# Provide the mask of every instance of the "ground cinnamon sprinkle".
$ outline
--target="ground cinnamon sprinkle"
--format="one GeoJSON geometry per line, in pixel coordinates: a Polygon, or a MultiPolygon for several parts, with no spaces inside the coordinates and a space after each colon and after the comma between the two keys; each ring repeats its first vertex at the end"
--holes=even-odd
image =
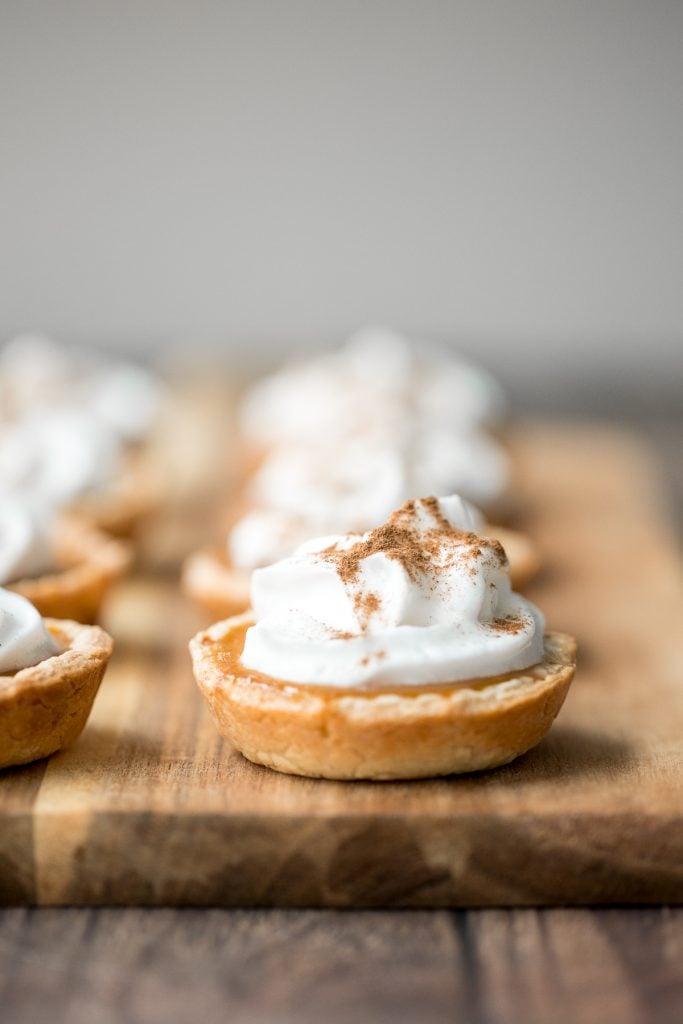
{"type": "Polygon", "coordinates": [[[371,531],[365,539],[344,550],[338,550],[335,546],[322,552],[322,556],[335,563],[338,574],[345,583],[354,583],[360,571],[360,562],[376,553],[383,553],[388,557],[399,561],[410,578],[414,580],[418,574],[427,572],[430,564],[429,558],[417,540],[416,531],[395,525],[390,519],[388,523],[371,531]]]}
{"type": "Polygon", "coordinates": [[[386,657],[386,652],[382,650],[379,650],[370,655],[365,656],[361,659],[360,664],[361,666],[366,667],[370,662],[373,659],[380,661],[386,657]]]}
{"type": "Polygon", "coordinates": [[[367,625],[368,620],[381,606],[381,602],[377,594],[371,592],[366,594],[357,591],[354,598],[354,610],[359,617],[363,628],[367,625]]]}
{"type": "MultiPolygon", "coordinates": [[[[481,537],[473,532],[460,530],[451,524],[441,510],[438,498],[431,496],[409,501],[391,515],[387,523],[373,530],[346,549],[341,549],[335,544],[320,552],[320,556],[333,564],[342,581],[350,588],[357,582],[363,561],[375,553],[383,553],[387,558],[398,561],[411,581],[416,582],[421,577],[433,577],[451,569],[456,561],[467,559],[472,562],[480,557],[483,549],[488,549],[505,565],[506,559],[504,550],[497,540],[481,537]],[[434,525],[420,525],[418,515],[418,504],[427,512],[434,525]]],[[[354,594],[354,608],[362,631],[367,630],[369,619],[382,608],[378,594],[359,591],[354,594]]],[[[472,575],[476,575],[477,567],[472,563],[468,568],[472,575]]]]}
{"type": "MultiPolygon", "coordinates": [[[[427,510],[438,525],[444,531],[449,532],[453,530],[452,526],[443,514],[438,499],[434,496],[429,496],[421,499],[422,506],[427,510]]],[[[410,506],[413,512],[416,503],[413,501],[406,504],[410,506]]]]}
{"type": "Polygon", "coordinates": [[[497,618],[488,623],[489,627],[494,629],[499,632],[515,634],[524,629],[525,623],[522,619],[510,617],[504,618],[497,618]]]}
{"type": "Polygon", "coordinates": [[[480,537],[473,532],[460,530],[449,523],[441,510],[436,497],[431,496],[418,500],[434,521],[435,527],[420,530],[415,524],[417,500],[408,501],[391,515],[387,523],[369,532],[365,538],[343,551],[333,546],[321,552],[323,557],[333,562],[341,579],[348,584],[353,584],[359,575],[361,562],[375,553],[383,553],[389,558],[399,561],[411,581],[416,581],[418,577],[449,568],[447,564],[437,565],[436,561],[442,553],[444,538],[447,537],[458,544],[459,553],[475,558],[480,557],[483,546],[491,549],[501,560],[505,560],[504,550],[498,541],[480,537]]]}

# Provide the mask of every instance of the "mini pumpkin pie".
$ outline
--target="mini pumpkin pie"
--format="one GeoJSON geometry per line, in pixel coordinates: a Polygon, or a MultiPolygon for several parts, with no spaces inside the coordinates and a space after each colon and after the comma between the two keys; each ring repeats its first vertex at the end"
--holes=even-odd
{"type": "Polygon", "coordinates": [[[34,506],[76,510],[101,529],[128,538],[160,504],[162,487],[151,440],[166,400],[165,390],[155,374],[141,365],[108,356],[89,347],[67,346],[39,334],[19,335],[0,348],[0,494],[20,494],[34,506]]]}
{"type": "Polygon", "coordinates": [[[45,757],[74,742],[84,728],[112,651],[112,640],[102,629],[65,620],[42,619],[36,609],[22,596],[0,588],[0,768],[27,763],[45,757]]]}
{"type": "Polygon", "coordinates": [[[0,585],[23,596],[37,608],[41,615],[90,623],[97,619],[102,603],[111,589],[125,574],[131,563],[131,547],[125,542],[111,537],[75,517],[32,512],[20,503],[0,499],[0,585]]]}
{"type": "Polygon", "coordinates": [[[365,534],[329,537],[300,546],[292,556],[252,574],[253,613],[221,621],[194,637],[190,644],[195,678],[209,704],[219,730],[250,760],[287,773],[338,779],[408,779],[480,770],[505,764],[537,744],[548,731],[566,696],[575,668],[575,641],[565,634],[545,632],[543,617],[536,607],[511,589],[505,553],[498,541],[475,534],[470,508],[459,497],[410,500],[381,526],[365,534]]]}
{"type": "Polygon", "coordinates": [[[459,431],[497,427],[507,414],[507,402],[499,382],[482,367],[470,362],[448,346],[410,339],[383,325],[369,325],[352,334],[341,347],[287,365],[255,381],[246,391],[239,410],[239,429],[247,444],[263,451],[279,445],[309,444],[318,437],[335,449],[361,426],[366,436],[379,430],[394,436],[407,425],[439,425],[459,431]]]}
{"type": "Polygon", "coordinates": [[[75,512],[99,528],[119,536],[130,536],[138,526],[158,505],[160,489],[145,451],[125,443],[102,418],[85,409],[69,406],[40,409],[0,428],[0,498],[18,498],[31,508],[51,508],[75,512]]]}

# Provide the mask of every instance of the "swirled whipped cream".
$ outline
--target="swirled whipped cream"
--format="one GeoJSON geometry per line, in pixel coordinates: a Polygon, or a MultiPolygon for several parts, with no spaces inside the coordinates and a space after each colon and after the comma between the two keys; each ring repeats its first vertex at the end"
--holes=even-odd
{"type": "Polygon", "coordinates": [[[305,508],[311,517],[329,516],[330,510],[336,510],[338,520],[353,529],[364,529],[388,516],[391,511],[415,493],[458,493],[476,504],[489,505],[501,497],[509,483],[509,465],[507,457],[495,441],[480,431],[462,432],[436,427],[409,436],[397,429],[393,438],[378,442],[371,436],[350,437],[335,446],[332,455],[329,444],[314,438],[307,443],[277,446],[270,451],[249,482],[247,496],[253,504],[280,510],[305,508]]]}
{"type": "Polygon", "coordinates": [[[411,500],[393,513],[383,525],[367,533],[320,538],[299,547],[292,556],[252,574],[252,601],[256,622],[246,633],[242,663],[247,668],[290,682],[343,687],[399,686],[454,682],[496,676],[532,666],[542,660],[544,619],[535,606],[511,590],[505,553],[498,542],[473,533],[474,519],[469,504],[456,496],[411,500]]]}
{"type": "Polygon", "coordinates": [[[47,630],[37,609],[23,597],[0,587],[0,674],[12,673],[24,668],[32,666],[60,653],[60,649],[47,630]]]}
{"type": "Polygon", "coordinates": [[[271,451],[250,481],[246,494],[253,508],[233,526],[228,538],[228,554],[233,565],[246,570],[265,565],[292,553],[296,546],[313,536],[337,534],[345,530],[362,533],[383,520],[415,493],[459,493],[476,504],[491,505],[503,494],[508,482],[508,462],[497,445],[481,432],[463,434],[445,429],[428,431],[410,439],[398,432],[391,443],[373,444],[372,439],[354,438],[336,447],[332,459],[328,445],[316,442],[278,447],[271,451]]]}
{"type": "Polygon", "coordinates": [[[286,557],[313,535],[337,532],[334,528],[325,529],[318,526],[312,528],[308,516],[269,508],[255,508],[248,512],[235,523],[228,535],[227,552],[230,563],[234,567],[248,571],[267,565],[286,557]]]}
{"type": "Polygon", "coordinates": [[[483,431],[473,429],[460,431],[447,426],[436,426],[417,434],[414,438],[406,458],[408,464],[407,481],[410,494],[441,493],[457,493],[478,505],[489,507],[501,499],[506,492],[510,481],[510,467],[508,457],[497,442],[483,431]]]}
{"type": "Polygon", "coordinates": [[[505,400],[500,386],[485,370],[470,363],[448,348],[422,342],[416,344],[387,328],[368,327],[355,334],[340,349],[283,369],[257,382],[246,395],[240,411],[240,427],[244,436],[259,444],[307,441],[313,436],[329,440],[362,431],[364,437],[392,438],[408,421],[416,427],[445,426],[460,430],[480,427],[498,421],[505,410],[505,400]]]}
{"type": "Polygon", "coordinates": [[[81,403],[91,413],[96,416],[125,442],[136,442],[142,440],[150,431],[159,413],[161,404],[161,389],[159,383],[151,373],[142,367],[128,362],[104,364],[83,386],[81,403]]]}
{"type": "Polygon", "coordinates": [[[499,422],[506,412],[507,405],[503,389],[495,378],[481,366],[472,363],[452,348],[423,340],[413,341],[386,327],[369,325],[349,337],[341,352],[351,368],[356,379],[372,379],[379,390],[398,397],[402,406],[411,408],[418,419],[459,428],[483,427],[499,422]]]}
{"type": "Polygon", "coordinates": [[[65,399],[74,383],[75,368],[64,347],[48,336],[36,333],[24,333],[13,338],[0,347],[0,392],[3,407],[14,416],[23,415],[39,406],[52,405],[65,399]]]}
{"type": "Polygon", "coordinates": [[[52,517],[49,513],[30,508],[17,501],[0,497],[0,586],[20,579],[34,577],[48,572],[53,568],[52,517]]]}
{"type": "MultiPolygon", "coordinates": [[[[230,564],[237,568],[250,571],[273,563],[289,556],[301,545],[316,536],[338,535],[345,527],[350,527],[354,532],[361,533],[370,528],[372,523],[386,519],[392,509],[405,500],[406,487],[402,486],[384,495],[377,495],[366,505],[362,494],[355,488],[353,501],[337,502],[330,493],[322,508],[320,499],[313,507],[304,503],[298,507],[293,503],[283,508],[271,505],[252,508],[236,521],[228,535],[227,551],[230,564]],[[375,516],[368,515],[368,507],[375,509],[375,516]],[[383,505],[378,501],[383,497],[383,505]]],[[[474,505],[469,505],[471,528],[474,532],[483,532],[485,519],[474,505]]]]}
{"type": "Polygon", "coordinates": [[[42,334],[23,334],[15,337],[0,348],[0,410],[12,417],[21,417],[32,413],[37,409],[50,410],[66,405],[73,405],[97,418],[124,441],[138,441],[148,433],[159,411],[161,400],[161,387],[156,377],[142,366],[125,360],[113,359],[91,348],[64,345],[42,334]]]}
{"type": "Polygon", "coordinates": [[[338,532],[345,527],[357,532],[385,518],[391,510],[403,502],[406,488],[406,462],[398,446],[374,445],[360,438],[351,440],[335,449],[332,457],[328,446],[313,442],[308,444],[278,447],[270,453],[251,479],[247,489],[247,497],[256,506],[293,514],[303,514],[310,524],[320,524],[315,533],[338,532]]]}
{"type": "Polygon", "coordinates": [[[0,431],[0,497],[18,497],[36,507],[57,507],[85,494],[105,487],[115,479],[119,471],[123,454],[120,440],[96,416],[72,406],[66,406],[22,418],[0,431]]]}

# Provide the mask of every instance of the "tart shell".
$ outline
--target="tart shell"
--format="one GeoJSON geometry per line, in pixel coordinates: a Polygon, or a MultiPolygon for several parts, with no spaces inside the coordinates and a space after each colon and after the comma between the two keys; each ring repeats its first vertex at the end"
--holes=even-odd
{"type": "Polygon", "coordinates": [[[97,620],[101,605],[108,591],[129,570],[132,554],[129,544],[108,536],[88,523],[72,518],[58,524],[55,537],[55,557],[60,569],[36,578],[18,580],[4,586],[28,599],[38,610],[43,617],[74,620],[81,623],[91,623],[97,620]]]}
{"type": "Polygon", "coordinates": [[[477,681],[470,683],[370,690],[342,690],[281,682],[244,669],[239,658],[247,628],[254,621],[247,615],[219,622],[194,637],[190,644],[195,678],[210,707],[219,732],[250,760],[288,774],[335,779],[413,779],[482,770],[505,764],[536,745],[548,731],[565,698],[575,670],[576,644],[572,637],[559,633],[546,634],[544,662],[500,682],[477,681]]]}
{"type": "Polygon", "coordinates": [[[210,620],[224,619],[244,613],[248,609],[250,602],[250,573],[246,570],[234,567],[220,548],[204,548],[187,557],[182,569],[182,587],[185,594],[210,616],[210,620]]]}
{"type": "Polygon", "coordinates": [[[70,621],[47,619],[44,624],[64,652],[31,667],[23,669],[10,676],[0,674],[0,768],[27,763],[45,757],[74,742],[83,730],[112,651],[113,643],[109,635],[97,626],[86,626],[70,621]]]}

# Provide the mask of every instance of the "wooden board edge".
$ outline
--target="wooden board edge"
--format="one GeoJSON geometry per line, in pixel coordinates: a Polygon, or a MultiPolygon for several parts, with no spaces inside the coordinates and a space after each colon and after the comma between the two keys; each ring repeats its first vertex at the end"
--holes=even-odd
{"type": "Polygon", "coordinates": [[[491,814],[405,819],[394,816],[366,819],[360,816],[299,817],[267,816],[257,821],[248,815],[96,814],[75,833],[82,836],[75,848],[57,834],[63,823],[55,821],[55,837],[36,855],[38,884],[34,895],[19,902],[48,906],[70,905],[262,907],[477,907],[648,904],[683,903],[683,813],[653,817],[634,811],[604,815],[503,816],[491,814]]]}

